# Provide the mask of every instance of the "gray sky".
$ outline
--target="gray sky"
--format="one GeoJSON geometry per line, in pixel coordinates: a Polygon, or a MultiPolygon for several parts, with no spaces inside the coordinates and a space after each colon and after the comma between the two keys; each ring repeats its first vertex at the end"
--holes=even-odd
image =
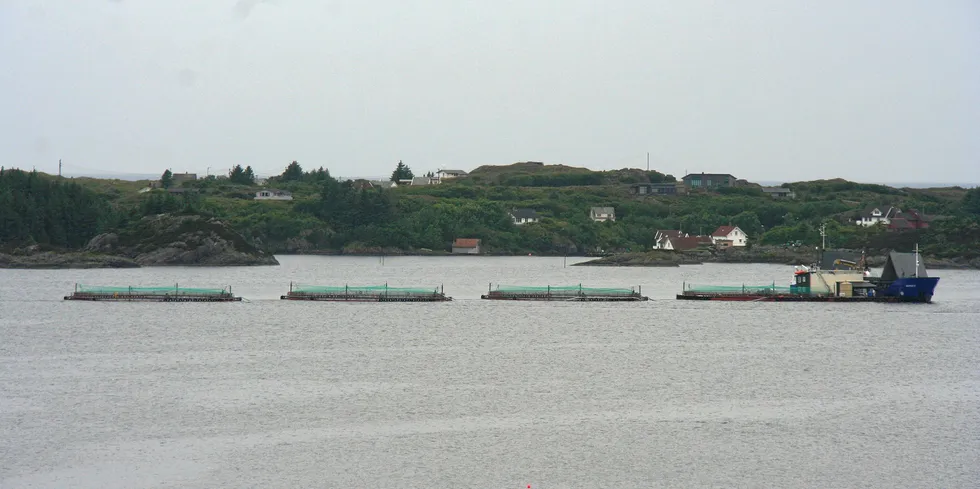
{"type": "Polygon", "coordinates": [[[308,167],[326,166],[337,176],[385,175],[400,158],[418,172],[532,160],[602,169],[643,167],[649,150],[653,168],[680,176],[685,172],[726,172],[752,180],[777,181],[839,177],[861,181],[980,182],[980,2],[974,0],[679,1],[675,0],[372,0],[0,0],[0,146],[4,165],[54,172],[61,157],[68,173],[159,173],[165,170],[221,173],[234,164],[250,165],[261,174],[277,174],[292,159],[308,167]]]}

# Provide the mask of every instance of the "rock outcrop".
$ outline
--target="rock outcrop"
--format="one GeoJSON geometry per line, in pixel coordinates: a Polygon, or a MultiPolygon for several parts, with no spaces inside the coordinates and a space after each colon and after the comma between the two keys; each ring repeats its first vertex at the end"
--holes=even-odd
{"type": "Polygon", "coordinates": [[[43,252],[31,252],[11,254],[0,253],[0,268],[47,269],[80,268],[137,268],[141,266],[133,260],[125,257],[83,252],[59,252],[45,251],[43,252]]]}
{"type": "MultiPolygon", "coordinates": [[[[637,267],[676,266],[691,264],[714,263],[760,263],[794,265],[815,263],[819,258],[818,250],[802,248],[787,248],[768,246],[756,246],[751,248],[731,248],[723,250],[696,250],[680,252],[656,250],[645,252],[623,253],[575,264],[577,266],[614,266],[637,267]]],[[[939,259],[928,256],[923,256],[926,267],[932,269],[975,269],[980,268],[980,259],[939,259]]],[[[870,267],[882,267],[886,260],[886,255],[881,249],[869,254],[865,257],[870,267]]]]}
{"type": "Polygon", "coordinates": [[[248,244],[244,238],[221,221],[195,216],[158,215],[145,218],[117,233],[102,234],[92,239],[85,248],[87,252],[109,254],[129,258],[142,266],[167,266],[172,265],[195,266],[224,266],[279,265],[274,256],[265,253],[248,244]]]}
{"type": "Polygon", "coordinates": [[[159,215],[145,218],[116,233],[107,233],[96,236],[80,251],[43,250],[37,245],[17,249],[8,254],[0,253],[0,268],[33,268],[40,269],[63,268],[130,268],[144,266],[226,266],[279,265],[275,257],[258,250],[246,242],[244,238],[221,221],[194,216],[159,215]]]}

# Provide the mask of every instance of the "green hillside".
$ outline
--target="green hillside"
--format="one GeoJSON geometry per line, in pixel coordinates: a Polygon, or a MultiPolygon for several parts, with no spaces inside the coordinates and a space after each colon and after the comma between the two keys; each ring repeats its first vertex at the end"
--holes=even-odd
{"type": "Polygon", "coordinates": [[[382,190],[360,182],[338,182],[324,169],[305,171],[297,164],[268,182],[268,186],[293,192],[293,201],[253,201],[257,186],[248,181],[212,178],[185,183],[177,194],[161,189],[140,193],[150,183],[89,179],[60,180],[50,176],[11,170],[0,172],[0,247],[7,248],[33,243],[76,250],[97,233],[109,230],[124,231],[145,216],[163,213],[201,215],[226,221],[252,244],[268,252],[411,252],[421,250],[446,251],[457,237],[482,238],[485,252],[553,254],[650,249],[656,229],[680,229],[693,234],[712,232],[718,225],[736,224],[748,233],[752,243],[818,245],[820,224],[827,224],[829,247],[907,248],[918,242],[926,252],[941,257],[977,257],[980,240],[980,191],[958,188],[902,189],[837,180],[788,183],[797,199],[776,201],[751,186],[677,196],[639,197],[630,194],[631,183],[674,181],[674,176],[634,169],[601,172],[567,166],[520,163],[512,165],[478,167],[467,177],[445,181],[439,185],[405,187],[382,190]],[[861,210],[871,204],[916,209],[936,218],[930,230],[899,232],[857,227],[853,222],[861,210]],[[542,216],[542,222],[520,226],[513,225],[508,212],[517,208],[532,208],[542,216]],[[595,223],[588,218],[591,206],[615,207],[617,222],[595,223]]]}

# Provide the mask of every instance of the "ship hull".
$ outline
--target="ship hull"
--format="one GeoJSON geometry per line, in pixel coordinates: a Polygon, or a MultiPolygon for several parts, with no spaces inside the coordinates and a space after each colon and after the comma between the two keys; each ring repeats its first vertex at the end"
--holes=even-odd
{"type": "Polygon", "coordinates": [[[683,300],[723,301],[736,302],[830,302],[853,303],[864,302],[894,303],[901,302],[924,303],[931,302],[931,296],[923,298],[908,296],[901,296],[843,297],[827,295],[772,294],[729,294],[689,293],[677,294],[676,299],[683,300]]]}
{"type": "Polygon", "coordinates": [[[913,277],[909,278],[899,278],[887,285],[880,293],[882,296],[908,302],[931,302],[934,292],[939,280],[939,277],[913,277]]]}

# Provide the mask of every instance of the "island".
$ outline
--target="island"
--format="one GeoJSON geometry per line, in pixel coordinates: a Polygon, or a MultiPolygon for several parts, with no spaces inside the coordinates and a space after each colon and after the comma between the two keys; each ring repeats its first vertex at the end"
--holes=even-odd
{"type": "Polygon", "coordinates": [[[692,173],[679,178],[653,170],[630,168],[607,171],[535,162],[480,166],[472,170],[415,171],[405,162],[398,162],[390,178],[379,180],[340,180],[324,168],[306,169],[293,160],[277,175],[259,179],[250,167],[234,166],[226,176],[163,172],[159,179],[134,181],[112,179],[66,178],[34,171],[0,168],[0,267],[87,267],[273,265],[281,254],[589,256],[598,258],[581,266],[673,266],[703,263],[804,263],[816,248],[862,250],[875,257],[885,250],[909,251],[918,244],[931,268],[978,267],[980,256],[980,188],[909,188],[854,182],[839,178],[765,186],[726,174],[692,173]],[[675,234],[669,245],[662,239],[675,234]]]}

